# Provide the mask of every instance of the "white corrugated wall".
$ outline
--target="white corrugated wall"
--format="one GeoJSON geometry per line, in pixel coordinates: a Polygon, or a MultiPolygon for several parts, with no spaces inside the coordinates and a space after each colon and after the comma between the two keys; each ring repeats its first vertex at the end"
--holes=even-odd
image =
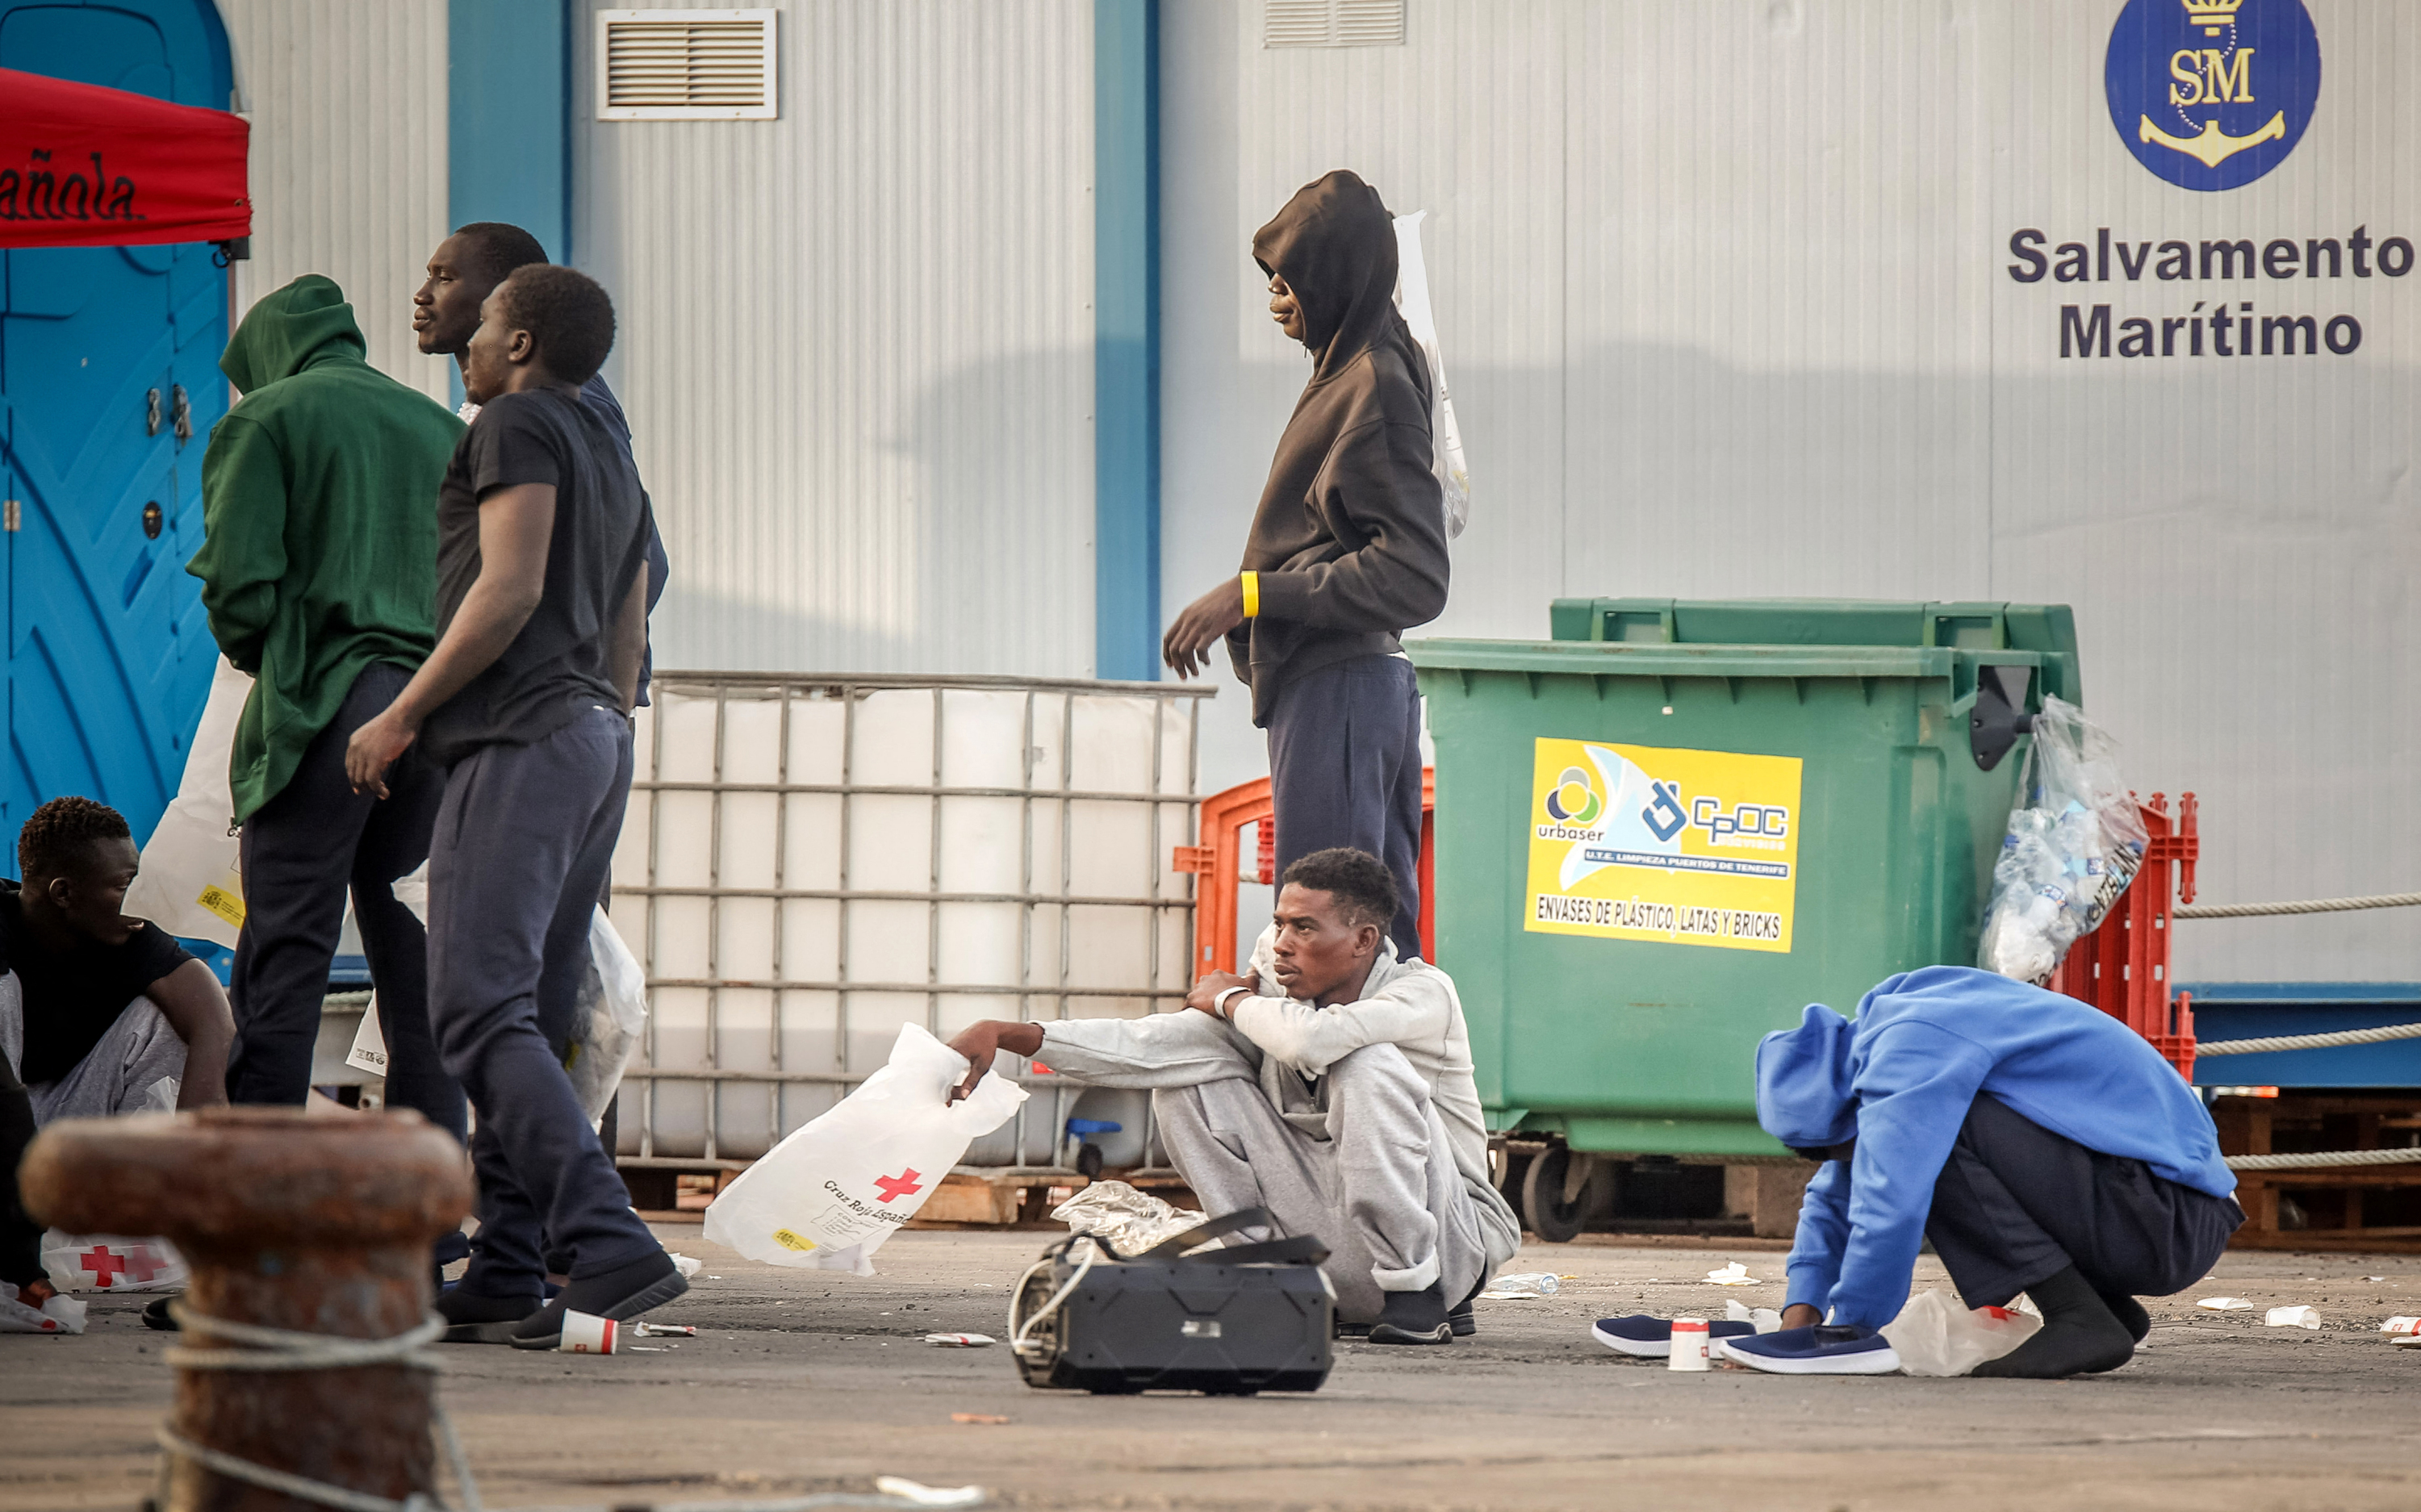
{"type": "Polygon", "coordinates": [[[325,0],[217,0],[233,49],[240,108],[251,120],[250,179],[255,210],[252,260],[234,265],[237,316],[254,301],[303,273],[323,273],[339,283],[355,307],[373,366],[446,403],[450,361],[418,354],[410,326],[411,296],[422,281],[424,261],[447,232],[446,0],[395,0],[332,6],[325,0]]]}
{"type": "MultiPolygon", "coordinates": [[[[2278,312],[2355,313],[2366,335],[2357,356],[2237,365],[2060,361],[2056,310],[2080,293],[2007,276],[2011,231],[2136,239],[2421,234],[2414,121],[2401,103],[2421,59],[2421,20],[2404,8],[2310,0],[2325,62],[2319,113],[2288,162],[2252,186],[2207,195],[2171,187],[2138,165],[2113,130],[2101,82],[2116,0],[1409,0],[1404,47],[1266,51],[1259,0],[1190,0],[1164,7],[1164,601],[1179,606],[1232,569],[1272,450],[1304,369],[1268,320],[1248,239],[1301,182],[1340,164],[1361,171],[1398,210],[1429,209],[1428,264],[1476,493],[1441,633],[1541,636],[1556,593],[1724,598],[1790,595],[2070,601],[2077,608],[2089,707],[2125,740],[2125,769],[2139,787],[2202,795],[2206,899],[2260,901],[2421,887],[2421,794],[2400,759],[2421,746],[2421,708],[2402,687],[2417,630],[2413,351],[2421,277],[2294,285],[2092,285],[2120,314],[2177,315],[2217,291],[2278,312]]],[[[2421,938],[2400,913],[2181,925],[2176,964],[2184,979],[2421,979],[2421,938]]],[[[1205,790],[1265,770],[1235,697],[1204,709],[1205,790]]]]}
{"type": "Polygon", "coordinates": [[[660,666],[1088,675],[1093,648],[1091,5],[1075,0],[989,4],[811,0],[780,8],[781,118],[771,121],[595,121],[593,5],[575,7],[575,259],[613,289],[621,326],[609,372],[628,410],[674,570],[655,624],[660,666]]]}

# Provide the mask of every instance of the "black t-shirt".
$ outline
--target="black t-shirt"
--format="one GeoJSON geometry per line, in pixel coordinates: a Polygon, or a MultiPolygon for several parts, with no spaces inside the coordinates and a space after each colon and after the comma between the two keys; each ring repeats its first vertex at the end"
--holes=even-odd
{"type": "Polygon", "coordinates": [[[570,394],[544,389],[503,395],[482,407],[450,461],[439,492],[438,631],[442,637],[479,573],[479,500],[498,489],[525,484],[551,484],[557,493],[541,601],[514,640],[492,664],[429,718],[422,735],[430,756],[448,766],[489,743],[527,744],[548,737],[590,707],[619,705],[608,668],[612,622],[642,561],[649,521],[630,454],[593,410],[570,394]]]}
{"type": "Polygon", "coordinates": [[[0,970],[13,970],[19,978],[24,1021],[24,1040],[19,1077],[28,1085],[53,1082],[67,1074],[91,1052],[133,1000],[192,958],[170,934],[146,922],[121,945],[88,941],[65,953],[54,951],[33,938],[24,919],[20,882],[0,878],[0,970]]]}

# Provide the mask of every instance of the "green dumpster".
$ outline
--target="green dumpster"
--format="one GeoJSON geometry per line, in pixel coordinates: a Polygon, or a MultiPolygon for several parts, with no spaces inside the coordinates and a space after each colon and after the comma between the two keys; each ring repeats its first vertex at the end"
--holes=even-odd
{"type": "Polygon", "coordinates": [[[2024,717],[2046,693],[2081,702],[2073,619],[2067,606],[1806,600],[1557,600],[1549,642],[1437,639],[1411,642],[1436,750],[1434,956],[1458,981],[1492,1128],[1562,1140],[1574,1151],[1710,1156],[1782,1154],[1755,1123],[1751,1061],[1756,1041],[1818,1001],[1846,1010],[1885,975],[1928,964],[1974,961],[1994,860],[2023,767],[2024,717]]]}

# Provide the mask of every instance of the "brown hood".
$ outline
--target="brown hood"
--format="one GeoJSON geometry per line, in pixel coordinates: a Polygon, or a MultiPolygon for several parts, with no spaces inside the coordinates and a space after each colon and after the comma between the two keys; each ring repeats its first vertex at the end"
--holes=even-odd
{"type": "MultiPolygon", "coordinates": [[[[1315,359],[1314,384],[1326,381],[1370,348],[1392,343],[1413,351],[1412,338],[1392,301],[1398,276],[1398,244],[1392,219],[1378,192],[1349,170],[1335,170],[1300,189],[1275,217],[1254,235],[1253,255],[1264,273],[1283,277],[1303,307],[1306,327],[1304,344],[1315,359]]],[[[1425,366],[1414,364],[1412,370],[1426,376],[1425,366]]]]}

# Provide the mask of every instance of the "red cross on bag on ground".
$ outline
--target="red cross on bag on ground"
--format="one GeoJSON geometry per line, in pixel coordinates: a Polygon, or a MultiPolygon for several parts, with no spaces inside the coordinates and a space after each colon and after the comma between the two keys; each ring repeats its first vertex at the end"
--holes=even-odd
{"type": "Polygon", "coordinates": [[[905,1168],[900,1176],[877,1178],[874,1184],[882,1195],[881,1200],[886,1204],[900,1196],[914,1193],[922,1190],[918,1173],[913,1168],[905,1168]]]}
{"type": "Polygon", "coordinates": [[[126,1258],[116,1254],[104,1245],[96,1245],[93,1249],[77,1255],[82,1268],[94,1276],[96,1285],[102,1288],[112,1287],[116,1273],[129,1270],[126,1258]]]}

